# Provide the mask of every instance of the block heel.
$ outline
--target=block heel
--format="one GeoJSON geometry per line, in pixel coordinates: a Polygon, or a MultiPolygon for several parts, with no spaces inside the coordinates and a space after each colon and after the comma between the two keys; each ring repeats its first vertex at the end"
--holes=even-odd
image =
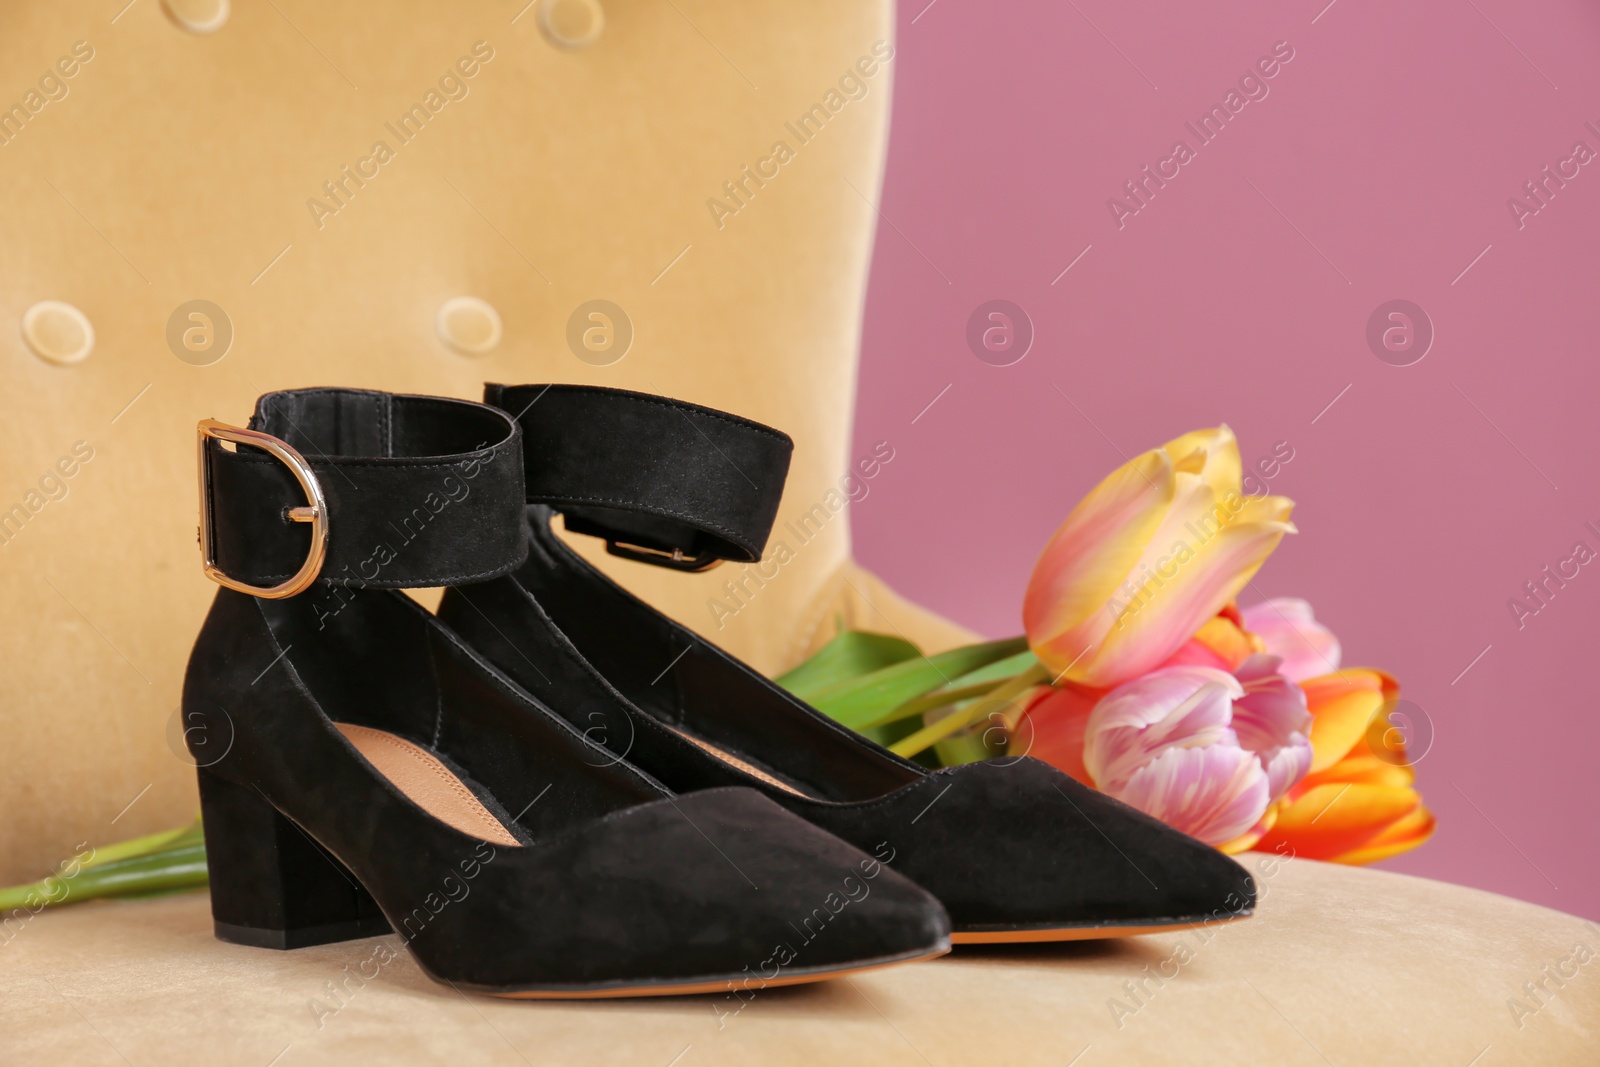
{"type": "Polygon", "coordinates": [[[232,943],[275,949],[292,949],[375,936],[390,932],[391,927],[374,900],[342,864],[272,806],[255,789],[238,785],[201,769],[198,776],[206,841],[214,925],[216,938],[232,943]]]}

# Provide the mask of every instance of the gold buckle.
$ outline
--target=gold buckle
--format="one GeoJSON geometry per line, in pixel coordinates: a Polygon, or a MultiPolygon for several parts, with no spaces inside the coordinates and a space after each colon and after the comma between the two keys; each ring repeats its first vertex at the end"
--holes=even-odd
{"type": "Polygon", "coordinates": [[[317,579],[325,558],[329,533],[327,504],[318,479],[302,455],[285,441],[270,435],[226,424],[213,419],[204,419],[197,424],[200,503],[199,536],[203,571],[209,579],[229,589],[268,599],[286,598],[302,592],[317,579]],[[297,573],[276,586],[262,587],[234,580],[218,568],[213,552],[211,521],[212,494],[206,443],[208,437],[262,449],[288,467],[306,495],[308,505],[287,509],[287,516],[291,521],[312,523],[311,544],[307,558],[297,573]]]}
{"type": "Polygon", "coordinates": [[[720,558],[709,556],[687,556],[681,549],[663,550],[651,547],[608,539],[605,543],[609,553],[618,557],[646,563],[654,562],[691,573],[701,573],[715,568],[725,561],[720,558]]]}

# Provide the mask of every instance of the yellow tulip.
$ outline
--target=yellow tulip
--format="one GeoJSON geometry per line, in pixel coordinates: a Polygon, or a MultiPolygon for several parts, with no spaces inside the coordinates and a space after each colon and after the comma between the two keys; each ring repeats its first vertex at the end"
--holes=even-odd
{"type": "Polygon", "coordinates": [[[1114,687],[1162,664],[1237,595],[1293,525],[1288,521],[1293,504],[1285,497],[1243,494],[1239,448],[1230,428],[1223,426],[1192,432],[1130,460],[1107,477],[1079,503],[1047,544],[1032,573],[1024,601],[1024,625],[1031,647],[1056,678],[1098,688],[1114,687]]]}

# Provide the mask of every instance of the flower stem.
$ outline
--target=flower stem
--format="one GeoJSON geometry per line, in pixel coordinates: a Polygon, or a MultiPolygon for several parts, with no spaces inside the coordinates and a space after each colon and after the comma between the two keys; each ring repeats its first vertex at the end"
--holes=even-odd
{"type": "Polygon", "coordinates": [[[862,724],[859,729],[869,729],[940,708],[989,693],[1007,680],[1002,678],[965,686],[941,689],[912,699],[890,709],[878,717],[862,724]]]}
{"type": "Polygon", "coordinates": [[[904,757],[913,756],[941,740],[1005,707],[1018,697],[1050,679],[1050,671],[1041,663],[1037,663],[1006,681],[964,709],[955,712],[919,730],[891,746],[891,751],[904,757]]]}

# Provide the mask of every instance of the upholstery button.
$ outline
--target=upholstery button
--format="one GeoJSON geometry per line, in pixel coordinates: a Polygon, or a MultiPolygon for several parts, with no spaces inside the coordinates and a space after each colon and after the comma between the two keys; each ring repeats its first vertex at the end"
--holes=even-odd
{"type": "Polygon", "coordinates": [[[604,15],[599,0],[539,0],[537,19],[540,30],[549,42],[561,48],[578,49],[592,45],[600,36],[604,27],[604,15]]]}
{"type": "Polygon", "coordinates": [[[170,18],[183,29],[196,34],[210,34],[220,29],[229,19],[231,12],[230,0],[162,0],[162,5],[170,18]]]}
{"type": "Polygon", "coordinates": [[[29,348],[40,358],[56,364],[72,364],[84,360],[93,350],[95,339],[94,329],[86,315],[76,307],[61,301],[45,300],[34,304],[25,311],[22,318],[22,335],[29,348]]]}
{"type": "Polygon", "coordinates": [[[489,352],[498,345],[502,337],[502,323],[497,311],[484,300],[470,296],[459,296],[446,301],[440,308],[436,317],[436,330],[439,337],[449,347],[464,354],[477,355],[489,352]]]}

